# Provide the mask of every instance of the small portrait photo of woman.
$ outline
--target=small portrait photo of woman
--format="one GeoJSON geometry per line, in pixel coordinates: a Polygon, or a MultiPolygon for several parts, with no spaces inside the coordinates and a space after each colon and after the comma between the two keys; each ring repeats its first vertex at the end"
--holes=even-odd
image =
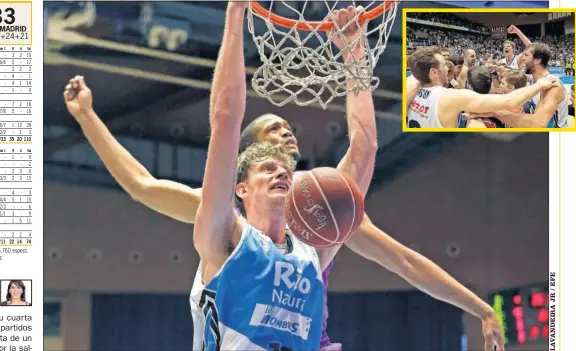
{"type": "Polygon", "coordinates": [[[0,300],[0,306],[32,306],[32,297],[31,288],[32,284],[31,280],[0,280],[0,294],[5,294],[5,300],[0,300]]]}

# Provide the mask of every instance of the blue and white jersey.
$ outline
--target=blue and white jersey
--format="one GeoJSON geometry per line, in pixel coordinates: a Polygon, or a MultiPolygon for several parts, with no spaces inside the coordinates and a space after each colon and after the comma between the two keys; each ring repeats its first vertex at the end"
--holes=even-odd
{"type": "Polygon", "coordinates": [[[508,62],[506,58],[501,59],[500,62],[506,64],[506,65],[508,69],[515,69],[515,70],[519,69],[518,56],[519,55],[514,55],[514,56],[511,62],[508,62]]]}
{"type": "Polygon", "coordinates": [[[319,259],[315,249],[301,242],[293,235],[287,233],[288,250],[284,254],[272,241],[269,237],[244,221],[244,227],[239,243],[220,270],[205,287],[202,280],[199,266],[190,296],[190,302],[194,325],[194,350],[317,350],[320,343],[324,309],[324,290],[319,259]]]}
{"type": "MultiPolygon", "coordinates": [[[[546,128],[568,128],[568,123],[569,93],[565,91],[564,98],[562,102],[558,104],[553,115],[550,120],[546,128]]],[[[528,107],[532,108],[529,113],[534,113],[536,107],[540,101],[540,92],[529,101],[528,107]]],[[[532,77],[529,81],[530,84],[534,84],[535,81],[532,77]]],[[[552,73],[548,73],[543,77],[548,77],[552,73]]],[[[526,111],[526,103],[524,109],[526,111]]]]}

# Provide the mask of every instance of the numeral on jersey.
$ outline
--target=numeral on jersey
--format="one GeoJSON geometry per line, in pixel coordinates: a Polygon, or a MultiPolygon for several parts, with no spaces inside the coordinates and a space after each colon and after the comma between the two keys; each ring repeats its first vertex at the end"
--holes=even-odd
{"type": "MultiPolygon", "coordinates": [[[[216,345],[215,351],[220,351],[221,337],[219,330],[219,320],[218,313],[217,309],[215,305],[215,292],[204,289],[199,302],[199,306],[202,310],[206,319],[206,323],[208,324],[216,345]]],[[[202,346],[202,351],[206,350],[206,336],[205,334],[202,346]]]]}

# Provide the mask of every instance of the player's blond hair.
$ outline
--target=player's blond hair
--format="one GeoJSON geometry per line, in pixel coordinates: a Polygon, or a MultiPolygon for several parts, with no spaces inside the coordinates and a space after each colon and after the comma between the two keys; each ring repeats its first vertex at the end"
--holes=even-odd
{"type": "Polygon", "coordinates": [[[518,70],[510,70],[503,75],[503,78],[505,81],[507,83],[514,86],[515,89],[519,89],[526,86],[528,81],[526,75],[522,72],[518,70]]]}
{"type": "Polygon", "coordinates": [[[289,154],[285,150],[282,144],[273,144],[269,142],[261,142],[257,143],[254,143],[239,155],[237,169],[237,183],[240,183],[244,181],[248,178],[248,171],[253,164],[270,158],[274,159],[283,163],[292,171],[294,171],[296,164],[295,159],[289,154]]]}
{"type": "Polygon", "coordinates": [[[516,45],[513,41],[507,40],[505,40],[503,44],[503,46],[507,45],[508,44],[512,46],[513,49],[514,47],[515,49],[516,45]]]}

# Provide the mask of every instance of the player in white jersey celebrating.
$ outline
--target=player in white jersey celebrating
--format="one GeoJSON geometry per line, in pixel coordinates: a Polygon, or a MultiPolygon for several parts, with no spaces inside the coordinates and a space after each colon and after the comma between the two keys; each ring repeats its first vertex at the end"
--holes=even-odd
{"type": "Polygon", "coordinates": [[[531,86],[516,90],[508,94],[479,94],[467,89],[448,89],[444,87],[447,77],[447,70],[445,62],[437,47],[426,47],[416,50],[410,57],[408,63],[412,73],[419,85],[412,80],[407,81],[407,94],[416,96],[413,100],[408,102],[407,124],[409,128],[457,128],[460,120],[460,115],[462,111],[482,113],[495,111],[503,109],[512,109],[520,107],[542,89],[547,89],[553,86],[559,86],[557,79],[544,79],[531,86]]]}
{"type": "MultiPolygon", "coordinates": [[[[494,113],[494,116],[511,127],[516,128],[568,128],[569,104],[569,96],[562,85],[557,85],[550,89],[536,95],[531,100],[531,105],[534,109],[525,113],[519,113],[508,111],[498,111],[494,113]]],[[[552,56],[552,51],[546,44],[540,43],[535,43],[525,50],[523,59],[527,68],[532,72],[532,86],[544,80],[554,77],[547,69],[549,61],[552,56]]]]}
{"type": "Polygon", "coordinates": [[[498,63],[505,64],[507,69],[519,69],[522,64],[519,60],[519,55],[515,55],[516,45],[513,41],[506,40],[503,45],[504,54],[504,58],[498,61],[498,63]]]}
{"type": "MultiPolygon", "coordinates": [[[[498,62],[506,64],[507,69],[522,70],[525,66],[524,60],[524,55],[522,54],[515,55],[516,45],[513,41],[507,40],[503,44],[504,52],[504,58],[498,62]]],[[[525,47],[530,47],[532,44],[531,40],[523,34],[521,30],[514,25],[508,26],[508,33],[517,35],[525,47]]]]}

